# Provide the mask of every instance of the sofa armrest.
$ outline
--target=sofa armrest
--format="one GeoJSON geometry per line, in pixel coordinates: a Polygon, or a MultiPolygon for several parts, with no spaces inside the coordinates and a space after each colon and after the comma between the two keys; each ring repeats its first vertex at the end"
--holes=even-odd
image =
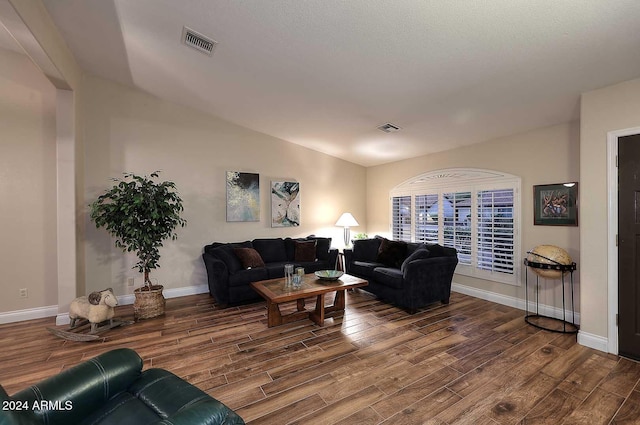
{"type": "Polygon", "coordinates": [[[329,257],[328,264],[333,266],[334,270],[335,269],[337,265],[338,249],[334,248],[330,248],[332,249],[329,249],[329,257]]]}
{"type": "Polygon", "coordinates": [[[212,399],[199,402],[185,409],[180,411],[164,420],[159,421],[154,425],[245,425],[244,420],[238,415],[222,403],[212,398],[212,399]]]}
{"type": "Polygon", "coordinates": [[[353,260],[353,250],[351,249],[345,248],[343,251],[344,259],[344,263],[345,273],[349,274],[350,270],[350,267],[353,260]]]}
{"type": "Polygon", "coordinates": [[[221,260],[205,252],[202,255],[203,260],[207,273],[209,290],[211,294],[219,304],[224,305],[229,304],[229,293],[228,288],[229,272],[225,263],[221,260]]]}
{"type": "Polygon", "coordinates": [[[95,407],[103,404],[112,397],[126,390],[130,384],[140,376],[143,364],[142,360],[135,351],[127,348],[120,348],[105,353],[63,371],[58,374],[13,395],[10,399],[27,402],[30,409],[26,412],[33,424],[64,425],[79,423],[93,411],[95,407]],[[35,404],[45,409],[32,409],[35,404]],[[42,402],[46,402],[47,406],[42,406],[42,402]]]}
{"type": "Polygon", "coordinates": [[[450,296],[452,280],[458,261],[457,257],[433,257],[435,258],[420,259],[412,261],[405,265],[403,273],[403,278],[407,289],[405,294],[407,302],[412,303],[422,303],[440,300],[444,302],[448,302],[450,296]]]}

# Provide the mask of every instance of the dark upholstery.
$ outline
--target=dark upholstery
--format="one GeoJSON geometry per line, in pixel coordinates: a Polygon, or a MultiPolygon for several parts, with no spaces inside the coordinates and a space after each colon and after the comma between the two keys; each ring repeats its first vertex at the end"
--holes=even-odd
{"type": "Polygon", "coordinates": [[[240,260],[243,269],[249,269],[257,267],[265,267],[265,264],[260,254],[255,249],[251,248],[233,248],[233,252],[240,260]]]}
{"type": "Polygon", "coordinates": [[[368,280],[369,285],[362,289],[413,313],[418,309],[432,303],[440,301],[444,303],[449,303],[452,280],[458,262],[456,250],[436,244],[410,243],[404,243],[404,256],[401,262],[393,258],[402,247],[398,248],[399,243],[389,244],[382,238],[377,237],[372,239],[354,240],[353,249],[344,249],[346,273],[368,280]],[[394,245],[392,256],[386,259],[380,256],[380,248],[383,244],[394,245]],[[386,265],[379,260],[386,260],[386,265]]]}
{"type": "Polygon", "coordinates": [[[254,239],[252,242],[253,248],[257,250],[265,263],[280,262],[287,260],[287,254],[285,248],[284,240],[281,238],[274,238],[270,239],[254,239]]]}
{"type": "Polygon", "coordinates": [[[310,241],[295,241],[295,250],[294,261],[303,262],[311,262],[315,261],[316,257],[316,250],[317,242],[314,240],[310,241]]]}
{"type": "Polygon", "coordinates": [[[235,305],[247,302],[263,300],[251,287],[250,283],[256,281],[284,277],[284,264],[290,263],[297,267],[303,267],[306,273],[329,269],[335,269],[338,250],[330,248],[331,238],[310,236],[306,238],[263,238],[241,243],[225,243],[215,242],[204,247],[202,256],[207,272],[209,288],[211,294],[221,306],[235,305]],[[264,263],[264,267],[253,267],[247,270],[243,268],[241,262],[234,253],[233,248],[254,248],[260,255],[264,263]],[[307,242],[315,246],[315,254],[299,257],[302,261],[296,261],[296,244],[307,242]]]}
{"type": "Polygon", "coordinates": [[[170,372],[160,369],[148,369],[142,373],[142,360],[132,349],[120,348],[102,354],[60,373],[9,397],[0,386],[0,399],[26,402],[30,408],[26,410],[0,411],[0,424],[15,425],[142,425],[148,424],[237,425],[244,424],[243,420],[225,405],[170,372]],[[33,405],[43,400],[59,404],[59,408],[40,409],[32,410],[33,405]]]}
{"type": "Polygon", "coordinates": [[[399,241],[394,241],[386,239],[383,239],[380,245],[377,256],[376,261],[380,263],[384,264],[388,267],[400,268],[406,256],[407,248],[407,243],[399,241]]]}

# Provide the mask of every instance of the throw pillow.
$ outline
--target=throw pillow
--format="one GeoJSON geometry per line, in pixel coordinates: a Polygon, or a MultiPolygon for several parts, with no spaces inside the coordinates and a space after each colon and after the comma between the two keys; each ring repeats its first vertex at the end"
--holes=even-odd
{"type": "Polygon", "coordinates": [[[303,242],[299,241],[295,241],[295,256],[294,260],[298,262],[311,262],[316,261],[316,241],[314,240],[312,241],[307,241],[303,242]]]}
{"type": "Polygon", "coordinates": [[[406,258],[402,264],[401,269],[401,270],[404,274],[404,269],[406,268],[408,263],[414,260],[423,259],[429,258],[430,254],[429,250],[425,248],[420,248],[416,250],[410,255],[410,256],[406,258]]]}
{"type": "Polygon", "coordinates": [[[426,244],[428,249],[429,249],[431,257],[437,257],[446,256],[447,254],[445,247],[442,246],[438,244],[426,244]]]}
{"type": "Polygon", "coordinates": [[[239,258],[242,264],[244,269],[250,269],[256,267],[265,267],[265,264],[260,255],[255,249],[251,248],[234,248],[233,250],[235,255],[239,258]]]}
{"type": "Polygon", "coordinates": [[[405,258],[407,245],[405,242],[399,241],[394,241],[386,239],[382,239],[377,256],[376,261],[383,264],[388,267],[400,268],[405,258]]]}

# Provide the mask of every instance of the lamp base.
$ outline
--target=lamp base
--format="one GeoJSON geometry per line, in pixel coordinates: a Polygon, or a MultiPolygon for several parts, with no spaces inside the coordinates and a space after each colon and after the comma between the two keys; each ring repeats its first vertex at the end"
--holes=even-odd
{"type": "Polygon", "coordinates": [[[345,227],[344,230],[344,243],[345,247],[351,246],[350,245],[350,229],[349,227],[345,227]]]}

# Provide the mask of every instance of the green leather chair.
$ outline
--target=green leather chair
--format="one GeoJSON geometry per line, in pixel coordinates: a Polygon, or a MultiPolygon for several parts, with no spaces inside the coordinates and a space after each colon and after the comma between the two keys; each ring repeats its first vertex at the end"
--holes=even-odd
{"type": "Polygon", "coordinates": [[[0,386],[0,425],[105,425],[109,424],[128,425],[164,424],[169,425],[239,425],[245,423],[239,416],[226,406],[177,376],[165,370],[155,369],[142,370],[142,359],[131,349],[122,348],[110,351],[77,365],[9,397],[0,386]]]}

